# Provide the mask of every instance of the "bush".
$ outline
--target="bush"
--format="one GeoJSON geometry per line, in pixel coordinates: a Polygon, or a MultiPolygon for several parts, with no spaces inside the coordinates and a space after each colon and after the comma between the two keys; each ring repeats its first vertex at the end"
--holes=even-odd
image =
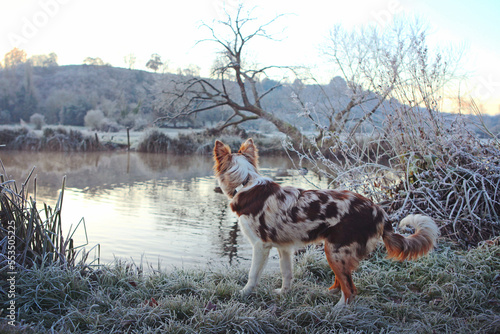
{"type": "Polygon", "coordinates": [[[84,134],[80,131],[71,129],[69,130],[63,127],[58,127],[54,128],[45,128],[43,133],[41,149],[48,151],[98,151],[106,149],[94,136],[84,134]]]}
{"type": "Polygon", "coordinates": [[[41,144],[39,136],[38,136],[32,131],[28,131],[24,134],[20,135],[9,145],[9,149],[20,150],[39,151],[41,148],[41,144]]]}
{"type": "Polygon", "coordinates": [[[500,145],[493,137],[488,141],[483,140],[466,128],[467,119],[460,115],[447,118],[435,110],[423,111],[419,108],[393,110],[383,128],[378,129],[378,136],[363,135],[362,139],[343,133],[328,133],[328,138],[318,142],[317,137],[311,137],[307,149],[296,147],[295,143],[288,142],[288,148],[299,157],[299,165],[307,164],[309,168],[330,179],[333,188],[346,188],[361,193],[382,205],[393,221],[400,221],[404,216],[414,213],[425,214],[435,219],[440,228],[441,234],[467,247],[500,235],[500,201],[498,197],[500,190],[500,145]]]}
{"type": "Polygon", "coordinates": [[[169,151],[169,145],[172,139],[157,129],[153,129],[145,134],[142,140],[138,143],[137,151],[141,152],[160,153],[165,153],[169,151]]]}
{"type": "Polygon", "coordinates": [[[0,127],[0,145],[5,145],[6,149],[13,150],[48,151],[62,151],[66,152],[77,151],[83,152],[90,151],[96,151],[111,150],[125,148],[127,145],[108,142],[100,142],[96,135],[89,135],[77,130],[60,127],[44,127],[42,136],[38,135],[33,131],[25,127],[14,128],[0,127]]]}
{"type": "Polygon", "coordinates": [[[38,113],[36,113],[30,116],[30,123],[35,126],[36,131],[37,130],[41,130],[42,128],[45,124],[45,116],[42,115],[38,113]]]}
{"type": "Polygon", "coordinates": [[[84,118],[84,125],[94,130],[98,130],[100,127],[102,122],[104,121],[105,117],[104,113],[100,110],[89,110],[86,114],[84,118]]]}
{"type": "Polygon", "coordinates": [[[146,133],[136,149],[141,152],[161,153],[188,154],[203,154],[208,155],[212,154],[213,147],[215,139],[220,139],[230,146],[232,150],[237,151],[241,144],[242,138],[253,137],[259,148],[259,154],[264,155],[280,155],[285,154],[280,140],[275,137],[267,137],[254,133],[250,134],[242,130],[234,130],[224,129],[223,132],[211,129],[201,132],[195,132],[184,134],[180,134],[175,138],[171,138],[156,128],[146,133]]]}
{"type": "Polygon", "coordinates": [[[101,110],[89,110],[84,118],[84,122],[85,126],[90,128],[94,130],[106,132],[117,132],[122,128],[116,121],[106,118],[104,114],[101,110]]]}
{"type": "Polygon", "coordinates": [[[116,122],[107,118],[104,118],[100,123],[97,129],[97,130],[105,132],[118,132],[122,127],[116,122]]]}
{"type": "Polygon", "coordinates": [[[151,123],[149,120],[145,119],[145,116],[141,116],[143,117],[135,117],[137,118],[133,119],[133,123],[132,125],[134,130],[139,131],[145,130],[150,124],[151,123]]]}
{"type": "Polygon", "coordinates": [[[16,138],[23,135],[25,135],[30,131],[25,127],[0,127],[0,145],[6,145],[8,149],[9,148],[10,144],[15,141],[16,138]]]}

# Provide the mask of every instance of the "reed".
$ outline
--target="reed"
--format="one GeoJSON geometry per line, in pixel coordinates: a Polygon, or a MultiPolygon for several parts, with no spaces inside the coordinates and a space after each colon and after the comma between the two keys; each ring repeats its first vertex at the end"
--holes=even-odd
{"type": "MultiPolygon", "coordinates": [[[[139,143],[137,147],[137,151],[141,152],[154,153],[165,153],[169,152],[173,153],[174,149],[172,145],[173,139],[168,136],[159,130],[158,129],[154,129],[147,132],[139,143]]],[[[178,153],[183,153],[182,151],[178,153]]]]}
{"type": "Polygon", "coordinates": [[[36,194],[36,177],[32,183],[32,193],[29,192],[31,179],[35,168],[33,168],[24,182],[19,187],[16,181],[6,179],[7,173],[0,159],[1,172],[0,177],[0,203],[1,207],[0,216],[1,220],[0,235],[0,248],[2,252],[0,259],[0,273],[9,270],[27,269],[36,266],[55,264],[73,268],[77,263],[77,259],[81,254],[81,261],[85,262],[89,253],[83,249],[87,244],[79,246],[74,245],[73,237],[76,230],[80,228],[84,229],[86,235],[85,221],[83,218],[74,228],[70,228],[67,234],[63,234],[61,215],[65,186],[65,177],[63,178],[60,194],[56,204],[53,208],[44,202],[40,210],[37,205],[36,194]]]}

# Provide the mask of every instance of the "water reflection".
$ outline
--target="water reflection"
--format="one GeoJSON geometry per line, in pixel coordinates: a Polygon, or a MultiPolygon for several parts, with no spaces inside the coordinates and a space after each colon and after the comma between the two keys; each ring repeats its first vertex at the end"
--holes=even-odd
{"type": "MultiPolygon", "coordinates": [[[[216,183],[212,170],[212,158],[205,156],[177,156],[157,154],[127,153],[82,153],[22,152],[0,151],[0,156],[9,177],[21,183],[25,179],[32,167],[36,165],[37,185],[36,196],[38,202],[54,205],[59,194],[62,177],[66,175],[66,186],[62,216],[66,232],[84,216],[90,245],[101,243],[101,259],[103,263],[111,262],[116,257],[140,261],[143,255],[148,262],[156,263],[159,259],[163,267],[184,267],[203,266],[211,262],[235,264],[248,262],[251,257],[251,247],[239,231],[235,215],[229,209],[226,197],[214,191],[216,183]]],[[[290,169],[291,165],[287,158],[265,158],[261,160],[262,172],[267,176],[276,177],[281,171],[290,169]]],[[[281,183],[292,184],[308,187],[297,173],[290,176],[279,177],[281,183]]],[[[75,236],[76,245],[85,241],[85,231],[79,230],[75,236]]],[[[277,261],[271,261],[271,266],[277,267],[277,261]]],[[[29,191],[34,195],[33,182],[29,191]]]]}

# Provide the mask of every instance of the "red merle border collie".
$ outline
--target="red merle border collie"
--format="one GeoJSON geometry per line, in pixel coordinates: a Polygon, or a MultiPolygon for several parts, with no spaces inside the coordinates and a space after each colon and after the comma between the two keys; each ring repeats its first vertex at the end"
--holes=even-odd
{"type": "Polygon", "coordinates": [[[335,275],[335,281],[329,290],[341,290],[342,296],[337,305],[347,304],[357,293],[351,275],[358,265],[375,247],[381,237],[388,252],[388,257],[401,261],[407,259],[415,259],[427,253],[434,247],[438,233],[438,228],[431,218],[420,215],[411,215],[402,220],[401,225],[412,225],[416,231],[412,236],[405,237],[394,232],[385,212],[370,200],[358,194],[345,190],[305,190],[289,186],[283,187],[269,179],[260,175],[258,171],[258,151],[251,138],[242,144],[238,153],[231,153],[230,147],[217,140],[214,147],[215,173],[223,192],[231,199],[230,207],[237,214],[240,228],[253,245],[253,256],[247,284],[241,291],[243,295],[249,295],[256,286],[272,247],[278,247],[282,277],[282,288],[277,290],[278,294],[290,289],[292,278],[292,259],[294,248],[307,244],[322,241],[328,262],[335,275]]]}

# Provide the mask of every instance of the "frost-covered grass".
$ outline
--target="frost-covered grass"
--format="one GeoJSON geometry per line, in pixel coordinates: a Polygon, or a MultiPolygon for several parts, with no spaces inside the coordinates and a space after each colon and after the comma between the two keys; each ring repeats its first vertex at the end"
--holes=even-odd
{"type": "MultiPolygon", "coordinates": [[[[467,251],[462,250],[442,241],[436,251],[418,261],[398,263],[385,259],[385,251],[380,249],[361,265],[353,278],[360,292],[352,305],[340,310],[334,308],[340,296],[328,292],[327,287],[332,284],[333,275],[321,251],[310,249],[297,258],[294,271],[295,279],[293,289],[282,297],[272,291],[280,285],[280,277],[276,274],[265,274],[255,294],[247,298],[241,297],[238,292],[246,282],[248,268],[222,267],[192,270],[152,271],[145,273],[136,266],[119,263],[92,270],[75,268],[70,271],[56,266],[38,267],[20,273],[17,280],[18,332],[27,333],[61,332],[70,333],[301,333],[498,333],[500,329],[500,247],[497,240],[467,251]]],[[[4,323],[0,333],[13,329],[4,323]]]]}

